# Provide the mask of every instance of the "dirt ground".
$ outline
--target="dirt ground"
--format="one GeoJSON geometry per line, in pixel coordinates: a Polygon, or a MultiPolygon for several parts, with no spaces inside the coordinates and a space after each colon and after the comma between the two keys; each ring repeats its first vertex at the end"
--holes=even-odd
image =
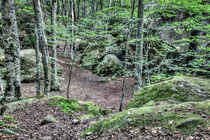
{"type": "MultiPolygon", "coordinates": [[[[103,82],[99,79],[103,78],[94,74],[90,71],[83,68],[75,65],[73,68],[72,73],[72,77],[70,89],[70,98],[72,99],[76,99],[86,101],[90,101],[103,108],[108,109],[112,109],[116,112],[119,108],[121,97],[121,88],[122,78],[118,78],[115,80],[111,80],[104,82],[103,82]]],[[[66,58],[59,56],[59,59],[67,63],[60,63],[64,70],[64,72],[60,77],[60,86],[61,84],[59,95],[65,96],[66,97],[67,88],[69,73],[69,68],[68,64],[70,60],[66,58]]],[[[125,108],[126,105],[128,101],[132,98],[133,94],[132,88],[133,84],[133,79],[131,78],[126,78],[126,86],[125,84],[126,90],[126,94],[124,99],[124,103],[123,107],[125,108]]],[[[22,83],[22,91],[23,97],[34,96],[35,96],[35,83],[22,83]]]]}

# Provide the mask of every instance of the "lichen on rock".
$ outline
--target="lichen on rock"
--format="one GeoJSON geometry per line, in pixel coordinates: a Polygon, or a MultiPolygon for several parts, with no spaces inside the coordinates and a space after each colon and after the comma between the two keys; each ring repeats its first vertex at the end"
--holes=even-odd
{"type": "Polygon", "coordinates": [[[98,65],[94,70],[94,73],[105,76],[108,76],[113,74],[117,75],[115,74],[120,75],[122,73],[123,69],[123,67],[121,61],[116,56],[112,54],[109,54],[104,57],[104,58],[98,65]]]}
{"type": "Polygon", "coordinates": [[[140,107],[149,102],[152,100],[156,102],[161,101],[165,101],[173,103],[177,103],[191,101],[200,101],[210,99],[210,89],[209,84],[210,86],[210,80],[208,79],[204,79],[193,77],[180,76],[176,76],[172,78],[163,82],[148,86],[142,88],[139,92],[135,94],[133,99],[128,103],[127,108],[138,107],[140,107]]]}
{"type": "Polygon", "coordinates": [[[210,102],[208,99],[207,101],[197,102],[190,102],[178,104],[164,105],[147,107],[133,108],[124,111],[103,119],[99,121],[87,129],[81,134],[82,136],[103,131],[113,131],[115,130],[129,127],[130,128],[137,128],[145,126],[150,128],[157,127],[164,127],[172,131],[180,131],[188,133],[195,131],[197,125],[199,125],[204,128],[208,128],[210,125],[208,121],[208,118],[204,118],[198,113],[201,112],[209,115],[210,111],[210,102]]]}

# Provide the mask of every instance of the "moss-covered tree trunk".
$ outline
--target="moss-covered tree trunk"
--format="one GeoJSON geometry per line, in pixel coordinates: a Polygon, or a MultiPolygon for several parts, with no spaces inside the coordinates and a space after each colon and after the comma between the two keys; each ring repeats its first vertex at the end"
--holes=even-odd
{"type": "Polygon", "coordinates": [[[14,53],[15,45],[16,45],[12,37],[12,22],[10,14],[10,1],[8,0],[1,0],[1,4],[2,24],[2,36],[4,49],[5,57],[6,77],[6,87],[3,100],[1,101],[5,102],[9,102],[14,101],[15,97],[15,89],[14,85],[15,81],[15,60],[14,53]]]}
{"type": "Polygon", "coordinates": [[[48,59],[48,50],[47,41],[44,29],[44,25],[42,13],[40,4],[40,0],[33,0],[33,4],[35,13],[35,19],[37,27],[39,39],[39,46],[41,47],[42,57],[42,61],[44,73],[44,93],[47,94],[49,93],[49,82],[50,84],[49,76],[48,59]]]}
{"type": "Polygon", "coordinates": [[[138,3],[138,16],[137,33],[137,37],[136,37],[138,41],[137,40],[136,47],[135,58],[136,58],[135,63],[135,67],[134,84],[134,95],[140,88],[141,90],[142,84],[142,79],[143,63],[143,21],[144,11],[144,7],[143,0],[139,0],[138,3]]]}
{"type": "Polygon", "coordinates": [[[41,79],[40,75],[41,71],[41,58],[39,48],[39,40],[37,28],[36,23],[35,25],[35,46],[36,60],[36,95],[39,96],[41,92],[41,79]]]}
{"type": "Polygon", "coordinates": [[[86,0],[83,0],[82,7],[83,7],[82,10],[83,8],[82,13],[82,17],[85,18],[86,16],[86,0]]]}
{"type": "Polygon", "coordinates": [[[109,9],[112,5],[112,0],[110,0],[109,3],[108,7],[109,9]]]}
{"type": "Polygon", "coordinates": [[[1,76],[0,78],[0,95],[4,94],[3,93],[3,84],[1,76]]]}
{"type": "Polygon", "coordinates": [[[57,48],[56,41],[56,33],[55,28],[56,24],[56,20],[57,4],[57,0],[52,0],[52,4],[51,23],[52,27],[51,32],[53,38],[52,39],[52,46],[51,51],[52,49],[51,56],[51,71],[52,69],[51,74],[51,84],[50,91],[58,91],[59,89],[59,87],[57,77],[57,72],[56,63],[57,55],[56,46],[57,48]]]}
{"type": "Polygon", "coordinates": [[[18,33],[18,29],[16,19],[16,15],[14,3],[14,0],[10,0],[10,14],[12,25],[11,32],[12,30],[12,36],[14,40],[15,45],[14,46],[14,55],[15,71],[15,84],[14,82],[15,86],[15,97],[18,99],[20,99],[22,95],[21,94],[21,78],[20,61],[20,47],[21,49],[18,33]]]}

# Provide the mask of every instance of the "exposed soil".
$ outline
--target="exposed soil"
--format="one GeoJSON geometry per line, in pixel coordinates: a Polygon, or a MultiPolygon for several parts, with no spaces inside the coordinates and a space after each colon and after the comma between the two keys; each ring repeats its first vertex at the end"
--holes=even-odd
{"type": "Polygon", "coordinates": [[[13,136],[12,139],[22,139],[26,140],[30,139],[34,140],[38,140],[42,139],[49,140],[53,139],[58,140],[67,140],[80,139],[79,134],[83,131],[88,127],[89,127],[92,122],[98,120],[98,118],[91,119],[87,121],[75,121],[76,116],[80,116],[86,112],[76,112],[68,114],[61,111],[58,107],[50,106],[49,107],[49,103],[46,99],[42,99],[37,102],[32,103],[24,107],[17,110],[9,115],[13,116],[16,121],[16,123],[15,124],[25,131],[19,131],[19,136],[13,136]],[[41,120],[43,120],[47,115],[51,115],[55,117],[58,122],[56,123],[51,123],[43,125],[40,124],[41,120]]]}
{"type": "MultiPolygon", "coordinates": [[[[121,96],[121,88],[122,78],[118,78],[115,80],[110,80],[105,82],[101,82],[100,79],[102,78],[83,68],[75,65],[73,68],[72,73],[72,77],[70,89],[70,98],[72,99],[76,99],[86,101],[90,101],[103,108],[108,109],[112,109],[116,111],[118,110],[120,104],[121,96]]],[[[67,86],[68,82],[69,72],[69,68],[68,64],[62,63],[60,63],[64,70],[64,72],[60,77],[60,82],[61,86],[60,90],[59,95],[66,97],[67,86]]],[[[22,91],[23,97],[34,96],[35,96],[35,83],[23,83],[22,86],[22,91]]],[[[127,103],[132,97],[133,93],[132,89],[133,83],[133,78],[126,78],[126,94],[124,100],[124,108],[127,103]]],[[[67,63],[68,62],[69,64],[70,60],[68,58],[64,58],[60,56],[59,59],[67,63]]]]}

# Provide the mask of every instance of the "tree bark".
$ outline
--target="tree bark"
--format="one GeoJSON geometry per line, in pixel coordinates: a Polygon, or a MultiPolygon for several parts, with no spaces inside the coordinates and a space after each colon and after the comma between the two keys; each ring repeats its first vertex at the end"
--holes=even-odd
{"type": "Polygon", "coordinates": [[[0,96],[2,96],[3,92],[3,84],[1,76],[0,77],[0,96]]]}
{"type": "Polygon", "coordinates": [[[77,22],[79,20],[80,16],[80,0],[78,0],[77,7],[77,22]]]}
{"type": "Polygon", "coordinates": [[[59,90],[59,86],[57,76],[57,69],[56,65],[57,53],[56,46],[57,48],[56,41],[56,32],[54,28],[55,28],[56,24],[56,20],[57,4],[57,0],[52,0],[52,8],[51,23],[52,27],[51,32],[53,38],[52,41],[52,46],[51,51],[52,49],[51,56],[51,71],[52,69],[51,74],[51,86],[50,91],[57,91],[59,90]]]}
{"type": "Polygon", "coordinates": [[[132,6],[131,19],[133,19],[134,12],[135,8],[135,0],[133,0],[132,6]]]}
{"type": "Polygon", "coordinates": [[[21,78],[20,61],[20,47],[21,49],[18,33],[18,29],[16,19],[16,15],[14,3],[14,0],[10,0],[10,14],[12,25],[12,29],[11,27],[12,32],[12,36],[15,44],[14,47],[14,55],[15,71],[15,84],[14,82],[15,86],[15,97],[18,99],[20,99],[22,95],[21,94],[21,78]]]}
{"type": "Polygon", "coordinates": [[[82,17],[85,18],[86,16],[86,0],[83,0],[83,4],[82,17]]]}
{"type": "Polygon", "coordinates": [[[72,12],[71,11],[72,17],[72,37],[71,52],[71,56],[72,62],[70,66],[69,67],[69,78],[67,88],[67,98],[69,99],[70,88],[71,82],[72,70],[75,56],[74,55],[74,19],[75,17],[73,7],[73,3],[74,5],[73,0],[71,0],[72,4],[71,6],[72,12]]]}
{"type": "Polygon", "coordinates": [[[35,46],[36,60],[36,95],[39,96],[41,92],[41,79],[40,75],[41,71],[41,58],[39,48],[39,38],[37,29],[37,25],[35,23],[35,46]]]}
{"type": "Polygon", "coordinates": [[[2,34],[4,50],[5,55],[5,59],[6,75],[5,74],[6,80],[6,87],[2,103],[15,101],[14,100],[15,98],[15,89],[14,85],[15,81],[15,61],[14,53],[15,45],[16,45],[12,37],[12,32],[11,30],[12,26],[12,22],[10,14],[10,1],[8,0],[1,0],[1,4],[2,22],[2,34]]]}
{"type": "Polygon", "coordinates": [[[137,35],[136,37],[138,41],[137,40],[136,46],[136,50],[135,54],[136,58],[135,67],[134,84],[134,94],[139,90],[142,88],[142,79],[143,63],[143,21],[144,11],[144,7],[143,0],[139,0],[138,5],[138,18],[137,31],[137,35]]]}
{"type": "Polygon", "coordinates": [[[102,11],[103,9],[103,0],[100,0],[100,7],[102,11]]]}
{"type": "Polygon", "coordinates": [[[45,35],[43,19],[40,3],[40,0],[33,0],[33,4],[35,13],[35,19],[37,27],[39,39],[39,46],[41,47],[42,57],[42,61],[44,73],[44,93],[47,94],[49,93],[49,76],[48,59],[48,49],[46,35],[45,35]]]}
{"type": "Polygon", "coordinates": [[[108,7],[109,9],[112,5],[112,0],[110,0],[109,3],[108,7]]]}

